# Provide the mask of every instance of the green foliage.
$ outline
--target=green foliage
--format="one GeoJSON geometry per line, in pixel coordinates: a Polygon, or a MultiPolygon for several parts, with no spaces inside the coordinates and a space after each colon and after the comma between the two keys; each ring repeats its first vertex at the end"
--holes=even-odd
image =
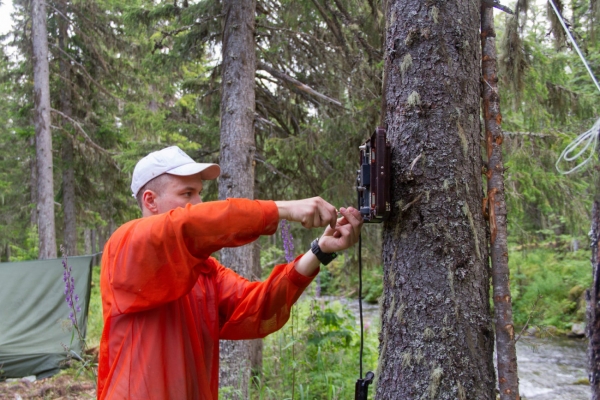
{"type": "MultiPolygon", "coordinates": [[[[564,176],[556,171],[555,164],[561,151],[578,135],[590,129],[600,114],[597,90],[584,69],[582,62],[574,51],[557,51],[547,37],[548,29],[544,10],[530,3],[527,14],[521,14],[520,18],[525,19],[518,28],[522,42],[514,42],[512,47],[503,45],[504,49],[500,57],[516,58],[521,50],[526,67],[524,74],[518,78],[524,80],[521,88],[515,88],[515,76],[508,71],[501,71],[499,82],[502,114],[502,128],[506,131],[503,149],[506,170],[505,175],[506,198],[509,216],[509,233],[513,240],[524,242],[551,239],[553,235],[567,234],[580,235],[588,231],[591,202],[596,194],[597,170],[588,167],[580,172],[564,176]]],[[[599,47],[597,41],[585,41],[589,34],[588,16],[580,16],[577,35],[581,45],[591,50],[599,47]]],[[[497,29],[506,41],[508,35],[516,33],[505,28],[504,18],[498,18],[497,29]]],[[[587,51],[588,60],[598,72],[597,51],[587,51]]],[[[570,169],[574,165],[564,165],[562,169],[570,169]]],[[[514,59],[509,66],[517,68],[514,59]]]]}
{"type": "Polygon", "coordinates": [[[16,245],[11,245],[11,261],[19,261],[34,260],[38,258],[38,236],[36,227],[32,226],[26,230],[26,237],[22,248],[16,245]]]}
{"type": "Polygon", "coordinates": [[[102,305],[100,293],[100,266],[94,266],[92,270],[92,282],[88,315],[86,335],[86,341],[90,349],[99,345],[102,334],[103,326],[102,305]]]}
{"type": "MultiPolygon", "coordinates": [[[[360,334],[359,327],[354,315],[338,301],[329,303],[318,300],[300,300],[294,308],[293,321],[289,321],[282,330],[265,338],[263,354],[263,374],[252,387],[252,399],[290,399],[294,390],[294,399],[345,399],[353,397],[355,382],[359,374],[359,344],[360,334]]],[[[363,364],[366,370],[375,370],[377,361],[377,340],[376,323],[366,328],[363,364]]]]}
{"type": "Polygon", "coordinates": [[[538,326],[552,325],[562,330],[568,330],[574,322],[579,322],[585,320],[585,301],[583,297],[584,288],[589,287],[591,282],[591,268],[589,260],[589,250],[586,248],[575,251],[556,249],[556,243],[546,243],[538,247],[527,249],[523,246],[519,249],[514,246],[509,255],[509,263],[511,274],[511,289],[514,321],[517,326],[522,326],[529,321],[529,325],[538,326]]]}

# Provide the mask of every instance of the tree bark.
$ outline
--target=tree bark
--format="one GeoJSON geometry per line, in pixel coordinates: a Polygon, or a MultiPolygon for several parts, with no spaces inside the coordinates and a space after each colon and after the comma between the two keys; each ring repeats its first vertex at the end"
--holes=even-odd
{"type": "Polygon", "coordinates": [[[84,245],[85,255],[89,255],[93,254],[92,249],[92,229],[88,228],[84,228],[84,245]]]}
{"type": "Polygon", "coordinates": [[[600,201],[596,199],[593,204],[592,215],[592,221],[590,234],[592,254],[591,258],[593,279],[592,287],[586,291],[587,308],[586,312],[587,320],[586,333],[589,340],[588,346],[589,378],[591,390],[591,399],[596,400],[600,399],[600,322],[598,309],[600,304],[600,248],[598,244],[600,235],[600,201]]]}
{"type": "Polygon", "coordinates": [[[481,41],[482,47],[482,86],[483,108],[486,137],[487,159],[487,212],[489,216],[490,238],[490,249],[495,319],[496,347],[499,392],[501,400],[519,399],[519,385],[510,286],[510,272],[508,264],[507,225],[507,214],[505,198],[502,152],[502,144],[503,136],[501,128],[500,100],[497,83],[496,50],[493,8],[482,3],[481,41]]]}
{"type": "MultiPolygon", "coordinates": [[[[253,378],[257,377],[262,380],[263,354],[263,339],[255,339],[250,342],[251,364],[251,374],[253,378]]],[[[256,240],[254,243],[253,250],[252,281],[257,281],[261,279],[262,271],[260,260],[260,254],[261,248],[260,241],[256,240]]]]}
{"type": "Polygon", "coordinates": [[[386,20],[384,101],[385,123],[392,148],[392,216],[384,223],[383,242],[384,286],[376,399],[495,399],[495,375],[493,365],[494,338],[489,303],[489,277],[485,223],[481,208],[483,197],[480,142],[480,49],[479,44],[480,12],[479,3],[454,0],[426,3],[415,0],[396,0],[386,3],[386,20]]]}
{"type": "MultiPolygon", "coordinates": [[[[64,245],[67,255],[72,256],[77,255],[77,235],[75,185],[74,166],[74,152],[73,145],[69,137],[63,135],[61,148],[63,172],[62,175],[62,205],[64,217],[64,245]]],[[[62,78],[62,82],[60,94],[61,111],[68,118],[63,118],[62,124],[66,129],[71,123],[69,119],[72,119],[72,111],[70,75],[70,60],[66,57],[69,23],[64,17],[58,16],[59,34],[59,47],[61,51],[60,58],[60,71],[62,78]]],[[[66,3],[60,2],[56,4],[63,16],[67,16],[66,3]]]]}
{"type": "Polygon", "coordinates": [[[39,251],[39,259],[55,258],[57,254],[56,244],[54,206],[53,169],[52,146],[52,138],[50,128],[50,102],[47,27],[46,22],[47,18],[46,7],[44,0],[31,0],[32,14],[31,18],[32,34],[34,91],[34,119],[36,139],[37,179],[39,251]]]}
{"type": "MultiPolygon", "coordinates": [[[[33,157],[30,161],[29,165],[30,169],[30,201],[33,206],[31,207],[30,222],[31,227],[37,227],[38,216],[37,207],[38,198],[37,197],[37,157],[33,157]]],[[[29,146],[35,149],[35,138],[31,138],[29,142],[29,146]]]]}
{"type": "MultiPolygon", "coordinates": [[[[221,117],[221,127],[220,164],[222,171],[219,181],[219,199],[225,199],[229,197],[253,198],[254,186],[254,160],[255,146],[254,131],[255,95],[254,91],[256,64],[254,36],[256,1],[224,0],[223,5],[224,24],[222,45],[223,45],[221,117]]],[[[229,387],[235,390],[222,393],[229,398],[247,399],[250,376],[250,341],[222,341],[221,346],[221,365],[219,377],[221,388],[229,387]]],[[[221,262],[242,276],[250,279],[252,275],[253,243],[239,248],[221,250],[221,262]]]]}

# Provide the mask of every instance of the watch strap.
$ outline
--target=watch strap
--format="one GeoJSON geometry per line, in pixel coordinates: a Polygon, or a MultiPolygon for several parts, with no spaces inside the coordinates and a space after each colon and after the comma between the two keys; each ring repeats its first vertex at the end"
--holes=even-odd
{"type": "Polygon", "coordinates": [[[318,243],[318,238],[311,243],[311,250],[315,255],[321,264],[326,266],[338,256],[336,252],[330,253],[326,253],[322,251],[318,243]]]}

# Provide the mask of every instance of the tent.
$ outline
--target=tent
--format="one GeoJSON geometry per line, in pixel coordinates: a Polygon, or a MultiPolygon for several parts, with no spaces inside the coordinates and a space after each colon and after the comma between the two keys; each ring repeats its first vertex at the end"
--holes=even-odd
{"type": "MultiPolygon", "coordinates": [[[[81,350],[81,345],[69,319],[70,308],[65,300],[65,284],[63,280],[63,258],[31,261],[0,263],[0,379],[21,377],[35,375],[39,378],[47,377],[59,371],[61,362],[67,358],[67,349],[79,354],[81,350]]],[[[75,291],[79,298],[81,312],[77,314],[78,324],[85,335],[90,294],[92,256],[68,257],[67,264],[72,270],[71,275],[74,279],[75,291]]]]}

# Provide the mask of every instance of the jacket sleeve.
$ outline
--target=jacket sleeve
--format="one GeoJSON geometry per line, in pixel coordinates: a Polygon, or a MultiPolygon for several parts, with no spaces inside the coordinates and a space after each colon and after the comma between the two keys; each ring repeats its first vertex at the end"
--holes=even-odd
{"type": "Polygon", "coordinates": [[[106,245],[102,261],[103,277],[101,282],[103,291],[108,290],[112,292],[112,310],[116,313],[136,312],[153,308],[180,298],[191,290],[200,273],[214,273],[212,263],[204,262],[212,253],[224,247],[241,246],[254,240],[263,234],[273,234],[276,230],[279,217],[275,203],[270,201],[254,201],[242,199],[229,199],[224,201],[202,203],[172,210],[167,213],[133,221],[119,228],[106,245]]]}
{"type": "Polygon", "coordinates": [[[220,339],[236,340],[261,338],[280,329],[289,319],[291,307],[297,300],[305,289],[319,272],[318,269],[313,276],[307,277],[297,272],[295,268],[295,264],[301,256],[291,263],[278,265],[274,268],[268,279],[263,282],[251,282],[241,277],[231,270],[220,265],[218,273],[219,295],[220,339]]]}

